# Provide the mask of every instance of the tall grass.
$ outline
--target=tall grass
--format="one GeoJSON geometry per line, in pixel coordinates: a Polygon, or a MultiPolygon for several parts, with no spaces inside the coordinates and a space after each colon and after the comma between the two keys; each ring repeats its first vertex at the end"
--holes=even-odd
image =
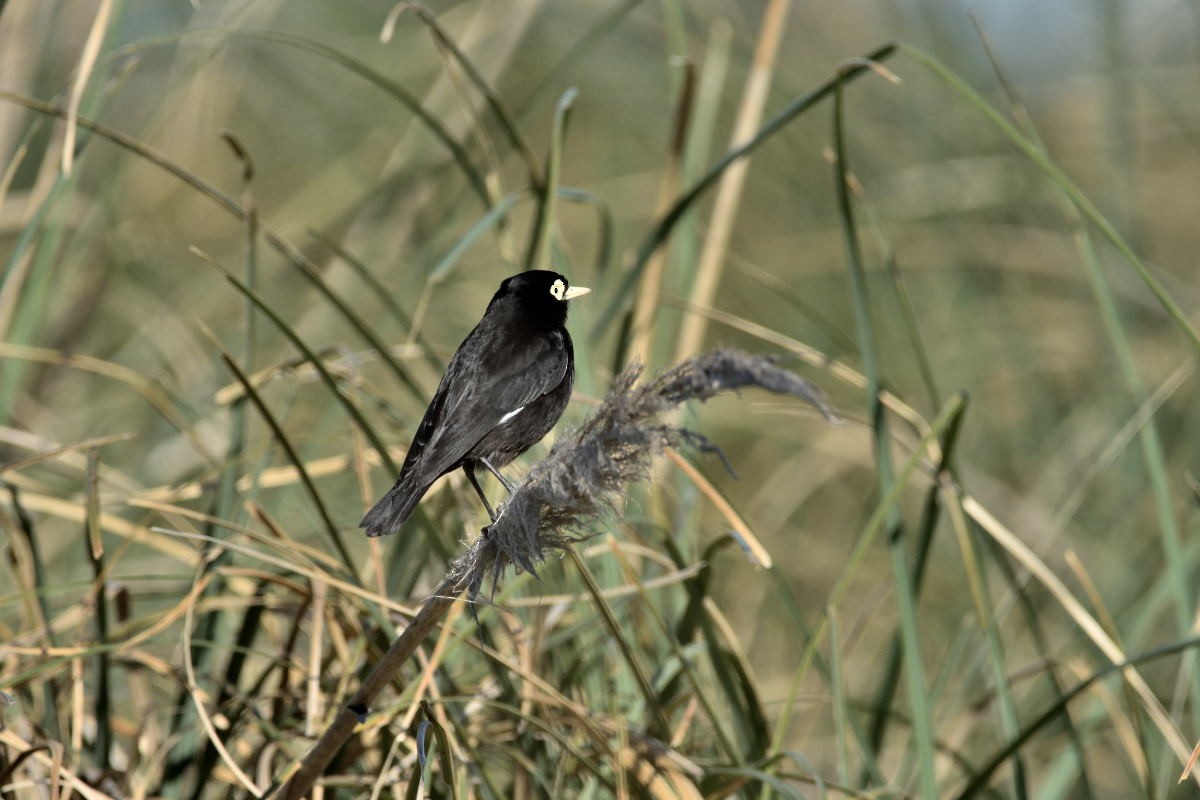
{"type": "MultiPolygon", "coordinates": [[[[1200,734],[1197,616],[1196,314],[1194,16],[1169,3],[1149,28],[1108,8],[1094,17],[1102,42],[1059,9],[1022,28],[997,7],[971,20],[928,5],[889,16],[787,4],[526,3],[379,7],[219,4],[154,8],[104,0],[81,14],[66,4],[0,3],[0,673],[0,796],[260,797],[301,782],[306,755],[328,730],[342,730],[312,796],[501,798],[624,797],[1186,797],[1198,779],[1179,776],[1200,734]],[[545,264],[596,290],[571,308],[580,379],[563,430],[578,425],[634,359],[656,372],[680,357],[726,345],[771,355],[822,387],[846,424],[830,426],[806,405],[751,390],[689,406],[674,419],[719,448],[675,448],[563,557],[504,572],[470,610],[443,578],[484,522],[458,475],[437,483],[401,535],[367,542],[354,525],[389,482],[447,358],[506,274],[545,264]]],[[[512,469],[521,473],[548,453],[549,440],[512,469]]]]}

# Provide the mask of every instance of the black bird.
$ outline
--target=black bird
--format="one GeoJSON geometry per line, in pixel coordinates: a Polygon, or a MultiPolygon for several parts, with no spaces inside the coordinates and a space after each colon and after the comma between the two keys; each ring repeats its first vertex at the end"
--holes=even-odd
{"type": "Polygon", "coordinates": [[[543,438],[555,425],[568,403],[574,380],[574,357],[572,341],[565,327],[568,301],[591,290],[581,287],[571,287],[565,277],[552,271],[530,270],[504,279],[481,319],[457,349],[416,432],[394,486],[359,522],[370,537],[392,533],[400,528],[436,479],[462,466],[493,522],[497,518],[475,475],[479,464],[495,475],[510,493],[513,486],[497,471],[543,438]]]}

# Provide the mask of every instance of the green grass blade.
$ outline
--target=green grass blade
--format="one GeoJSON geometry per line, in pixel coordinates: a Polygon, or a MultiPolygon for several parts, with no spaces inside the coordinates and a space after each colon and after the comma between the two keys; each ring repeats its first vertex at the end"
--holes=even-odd
{"type": "Polygon", "coordinates": [[[645,0],[624,0],[587,29],[585,33],[564,49],[562,58],[545,71],[525,102],[524,109],[536,107],[543,96],[558,85],[565,75],[568,75],[575,65],[595,49],[608,35],[612,33],[630,12],[645,0]]]}
{"type": "Polygon", "coordinates": [[[996,751],[988,760],[978,767],[972,780],[954,796],[954,800],[972,800],[986,791],[994,773],[1037,734],[1062,715],[1067,704],[1089,690],[1097,682],[1130,666],[1135,666],[1183,653],[1200,649],[1200,636],[1173,642],[1146,652],[1131,656],[1121,663],[1105,665],[1096,672],[1064,692],[1062,696],[1034,719],[1023,727],[1018,735],[996,751]]]}
{"type": "MultiPolygon", "coordinates": [[[[1184,637],[1191,631],[1195,600],[1192,588],[1192,572],[1184,555],[1168,475],[1168,468],[1158,425],[1153,416],[1149,416],[1138,430],[1138,437],[1155,507],[1168,582],[1173,599],[1176,633],[1184,637]]],[[[1101,264],[1090,233],[1079,217],[1080,212],[1067,191],[1059,185],[1058,191],[1068,222],[1075,231],[1074,239],[1124,384],[1135,408],[1145,407],[1149,401],[1149,394],[1139,372],[1135,355],[1119,311],[1113,290],[1101,264]]],[[[980,30],[986,51],[1018,121],[1033,147],[1049,160],[1049,153],[1030,114],[1006,78],[995,53],[980,30]]],[[[1200,728],[1200,676],[1197,672],[1196,654],[1189,651],[1181,661],[1181,670],[1188,685],[1192,708],[1193,725],[1200,728]]],[[[1106,28],[1112,28],[1111,21],[1109,13],[1106,17],[1106,28]]],[[[1081,774],[1086,775],[1086,765],[1081,763],[1081,774]]],[[[1164,784],[1169,776],[1163,775],[1164,784]]]]}
{"type": "MultiPolygon", "coordinates": [[[[999,701],[1001,726],[1006,737],[1015,738],[1019,731],[1019,720],[1010,689],[1003,646],[987,580],[980,556],[980,543],[977,531],[973,530],[967,521],[953,489],[943,487],[942,496],[953,528],[956,534],[979,627],[982,631],[987,645],[987,659],[992,671],[993,688],[999,701]]],[[[1016,798],[1023,800],[1029,796],[1024,760],[1018,751],[1013,757],[1013,791],[1016,798]]]]}
{"type": "Polygon", "coordinates": [[[248,28],[193,28],[170,37],[133,43],[114,50],[105,58],[117,58],[139,53],[147,49],[191,37],[210,36],[233,40],[242,39],[282,45],[317,55],[341,66],[381,89],[411,112],[430,133],[449,153],[472,189],[485,207],[491,205],[492,199],[482,175],[474,166],[467,153],[445,126],[422,106],[421,101],[401,85],[356,59],[334,48],[315,40],[275,30],[248,28]]]}
{"type": "Polygon", "coordinates": [[[908,336],[910,348],[918,364],[918,368],[933,408],[941,407],[942,402],[932,365],[908,287],[899,266],[897,257],[884,232],[882,221],[864,188],[855,179],[850,186],[866,219],[868,229],[875,239],[891,282],[891,288],[900,308],[905,330],[908,336]]]}
{"type": "MultiPolygon", "coordinates": [[[[236,501],[236,482],[243,469],[244,450],[246,441],[246,398],[243,394],[230,405],[230,438],[220,479],[214,516],[225,519],[236,519],[238,512],[236,501]]],[[[244,228],[243,269],[247,286],[258,291],[258,260],[257,256],[258,214],[252,191],[254,168],[250,154],[232,132],[222,131],[222,136],[242,165],[243,198],[242,203],[246,211],[244,228]]],[[[257,313],[253,303],[245,298],[243,304],[242,329],[243,342],[241,356],[244,372],[252,372],[255,360],[257,313]]]]}
{"type": "Polygon", "coordinates": [[[574,549],[570,549],[567,554],[583,580],[605,627],[617,645],[642,695],[648,717],[648,729],[652,735],[662,738],[669,738],[670,726],[658,701],[658,697],[636,655],[636,649],[618,623],[609,602],[604,598],[594,577],[582,559],[574,549]]]}
{"type": "Polygon", "coordinates": [[[412,320],[396,300],[395,293],[386,286],[362,260],[356,257],[347,249],[322,232],[309,229],[308,234],[333,253],[352,269],[356,275],[369,289],[371,294],[377,298],[392,315],[401,328],[407,331],[412,327],[412,320]]]}
{"type": "Polygon", "coordinates": [[[896,536],[891,541],[893,576],[896,586],[897,612],[899,617],[909,704],[916,746],[920,793],[927,800],[934,800],[938,797],[934,769],[934,748],[932,728],[932,712],[927,695],[917,627],[917,608],[909,571],[909,563],[904,537],[896,536]]]}
{"type": "Polygon", "coordinates": [[[899,43],[900,50],[940,78],[978,110],[1049,179],[1062,190],[1079,211],[1125,259],[1187,339],[1196,352],[1200,354],[1200,334],[1162,284],[1116,229],[1083,192],[1042,149],[990,104],[972,87],[937,58],[911,45],[899,43]]]}
{"type": "Polygon", "coordinates": [[[831,703],[833,719],[833,733],[835,741],[836,766],[839,783],[849,786],[849,760],[848,743],[850,738],[848,731],[849,705],[845,690],[841,652],[841,636],[836,608],[828,610],[830,654],[829,662],[831,703]]]}
{"type": "MultiPolygon", "coordinates": [[[[838,81],[834,93],[833,126],[835,188],[851,282],[857,341],[862,361],[862,371],[866,381],[866,411],[872,430],[878,491],[881,497],[890,494],[895,482],[891,457],[892,439],[887,415],[881,399],[881,375],[867,279],[863,265],[850,193],[848,156],[844,134],[844,84],[838,81]]],[[[929,800],[936,797],[932,719],[927,700],[919,640],[916,631],[917,607],[900,515],[896,506],[891,506],[886,519],[886,530],[891,550],[910,707],[917,748],[917,759],[922,795],[929,800]]]]}
{"type": "Polygon", "coordinates": [[[284,240],[278,239],[278,248],[284,255],[319,292],[328,303],[379,356],[402,385],[417,399],[423,402],[425,398],[425,392],[393,354],[390,348],[352,305],[331,289],[318,270],[308,257],[284,240]]]}
{"type": "MultiPolygon", "coordinates": [[[[893,636],[874,700],[869,733],[869,750],[879,756],[882,751],[887,728],[892,719],[891,708],[899,682],[903,644],[898,630],[893,636]]],[[[939,487],[935,485],[928,490],[918,530],[916,550],[911,579],[914,593],[919,596],[923,586],[934,535],[937,528],[942,507],[939,487]]],[[[935,475],[952,470],[953,458],[959,440],[958,436],[966,407],[951,420],[940,440],[941,459],[937,466],[935,475]]]]}
{"type": "Polygon", "coordinates": [[[524,198],[530,190],[522,189],[508,194],[495,203],[491,208],[470,227],[434,266],[426,277],[427,284],[437,284],[442,282],[460,262],[462,258],[478,241],[486,233],[505,220],[518,201],[524,198]]]}
{"type": "Polygon", "coordinates": [[[355,564],[341,536],[340,529],[333,520],[312,479],[308,473],[303,460],[273,414],[263,400],[244,371],[240,368],[231,354],[221,347],[221,357],[227,368],[242,385],[244,393],[254,405],[263,420],[271,430],[273,438],[283,450],[288,460],[296,470],[300,480],[324,525],[331,541],[351,576],[357,576],[355,564]]]}
{"type": "Polygon", "coordinates": [[[794,119],[831,95],[839,82],[852,80],[869,69],[865,63],[884,60],[891,56],[898,45],[888,43],[869,52],[855,63],[821,83],[789,104],[760,128],[754,136],[744,144],[729,151],[711,167],[698,181],[683,192],[640,245],[629,270],[625,272],[609,303],[591,331],[592,338],[597,338],[612,321],[620,317],[620,310],[639,281],[643,270],[657,249],[663,245],[681,219],[696,201],[712,187],[732,164],[751,153],[782,130],[794,119]]]}
{"type": "MultiPolygon", "coordinates": [[[[963,411],[966,396],[957,392],[949,398],[944,406],[898,471],[889,491],[878,502],[828,596],[827,607],[835,607],[841,602],[865,556],[884,528],[892,509],[898,502],[909,480],[923,460],[928,447],[945,433],[963,411]]],[[[800,686],[828,630],[829,621],[827,614],[807,642],[776,722],[771,751],[774,755],[782,752],[785,738],[798,698],[800,686]]]]}
{"type": "Polygon", "coordinates": [[[222,272],[227,281],[252,302],[292,344],[316,370],[327,389],[339,403],[376,451],[386,469],[395,474],[399,471],[382,441],[351,399],[345,395],[338,382],[329,371],[324,362],[301,338],[271,307],[261,296],[238,278],[215,262],[205,259],[210,264],[222,272]]]}
{"type": "MultiPolygon", "coordinates": [[[[850,199],[848,180],[848,160],[843,131],[843,87],[839,83],[834,94],[833,135],[836,162],[834,166],[835,188],[851,285],[857,341],[862,363],[862,372],[866,380],[866,411],[872,430],[879,491],[881,496],[889,493],[893,480],[890,427],[880,395],[882,382],[867,279],[862,260],[855,219],[850,199]]],[[[899,513],[893,508],[888,517],[888,535],[893,538],[901,535],[899,513]]]]}
{"type": "MultiPolygon", "coordinates": [[[[983,545],[988,548],[992,561],[1000,571],[1009,589],[1016,597],[1038,655],[1046,664],[1054,663],[1056,649],[1051,645],[1051,636],[1041,618],[1041,611],[999,545],[989,538],[983,545]]],[[[1076,773],[1078,785],[1077,792],[1079,797],[1090,800],[1094,797],[1087,759],[1088,750],[1081,727],[1073,718],[1066,703],[1061,703],[1061,722],[1069,737],[1072,753],[1077,765],[1076,773]]],[[[1064,688],[1054,669],[1046,669],[1044,673],[1045,683],[1054,703],[1058,704],[1064,696],[1064,688]]]]}
{"type": "Polygon", "coordinates": [[[545,193],[545,184],[532,150],[500,96],[482,73],[458,46],[431,10],[421,3],[410,2],[405,4],[427,25],[438,44],[453,56],[471,82],[480,93],[512,145],[525,164],[530,183],[539,195],[545,193]]]}
{"type": "Polygon", "coordinates": [[[525,269],[532,269],[537,265],[550,265],[552,258],[552,239],[557,221],[555,211],[561,173],[562,155],[565,144],[566,133],[572,110],[579,94],[577,89],[570,88],[560,97],[556,106],[549,150],[546,161],[546,184],[540,196],[540,201],[530,235],[530,241],[525,260],[525,269]]]}
{"type": "Polygon", "coordinates": [[[566,187],[559,185],[556,190],[557,197],[566,201],[590,206],[595,209],[597,220],[597,239],[596,252],[593,262],[594,273],[601,276],[610,270],[614,245],[614,225],[612,212],[607,202],[599,195],[573,187],[566,187]]]}
{"type": "MultiPolygon", "coordinates": [[[[670,647],[680,669],[680,675],[690,683],[694,695],[704,711],[715,734],[718,745],[732,763],[740,765],[744,762],[733,741],[725,730],[722,717],[704,685],[700,681],[682,644],[691,640],[697,627],[702,629],[710,661],[732,708],[740,710],[741,702],[730,674],[731,668],[722,650],[711,620],[704,606],[711,569],[711,556],[718,550],[728,545],[732,541],[727,537],[714,542],[706,551],[705,565],[696,576],[685,583],[690,598],[683,614],[673,630],[655,607],[644,586],[628,563],[621,559],[627,579],[636,583],[646,614],[653,619],[670,647]]],[[[743,742],[753,742],[755,729],[760,730],[766,726],[761,723],[757,725],[747,724],[745,717],[754,715],[736,712],[734,722],[742,732],[743,742]]],[[[669,706],[676,693],[671,681],[657,693],[656,703],[661,707],[669,706]]],[[[682,565],[682,553],[673,547],[673,559],[677,565],[682,565]]],[[[756,717],[763,718],[760,709],[756,717]]]]}

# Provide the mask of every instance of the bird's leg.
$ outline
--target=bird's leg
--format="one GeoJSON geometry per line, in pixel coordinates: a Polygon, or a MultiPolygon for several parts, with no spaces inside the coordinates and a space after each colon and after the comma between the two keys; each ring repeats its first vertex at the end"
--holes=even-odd
{"type": "Polygon", "coordinates": [[[516,491],[515,487],[500,473],[498,469],[491,464],[487,458],[482,458],[478,461],[483,464],[501,483],[506,489],[510,496],[516,491]]]}
{"type": "MultiPolygon", "coordinates": [[[[485,495],[477,479],[475,472],[475,462],[468,461],[463,464],[463,469],[467,476],[469,481],[483,503],[491,521],[496,522],[497,516],[485,495]]],[[[485,465],[488,463],[484,461],[485,465]]]]}

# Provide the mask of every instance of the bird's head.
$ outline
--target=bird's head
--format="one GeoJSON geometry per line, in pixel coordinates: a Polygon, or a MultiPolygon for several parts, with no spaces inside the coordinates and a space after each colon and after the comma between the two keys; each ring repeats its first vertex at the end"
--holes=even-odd
{"type": "Polygon", "coordinates": [[[591,292],[589,288],[571,286],[565,276],[551,270],[529,270],[512,276],[504,280],[492,300],[492,305],[499,303],[521,308],[523,313],[556,325],[565,321],[568,301],[591,292]]]}

